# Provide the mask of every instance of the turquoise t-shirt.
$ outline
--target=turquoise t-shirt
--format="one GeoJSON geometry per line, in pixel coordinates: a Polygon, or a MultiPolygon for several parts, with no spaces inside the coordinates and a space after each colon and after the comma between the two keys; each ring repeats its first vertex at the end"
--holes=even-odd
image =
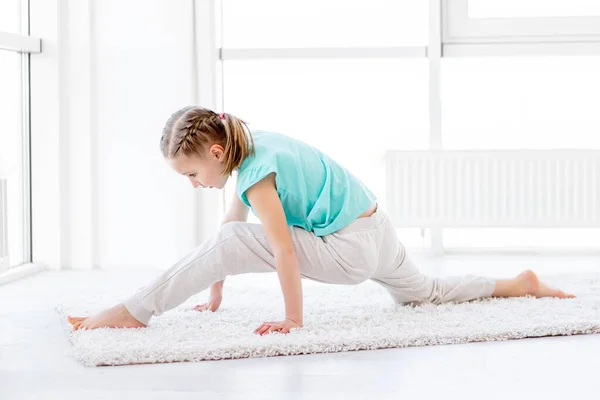
{"type": "Polygon", "coordinates": [[[277,191],[285,212],[288,226],[297,226],[320,236],[330,234],[350,224],[370,207],[376,200],[375,195],[356,177],[321,151],[303,142],[278,133],[263,131],[253,131],[255,155],[244,160],[238,170],[237,193],[244,204],[251,207],[246,197],[246,190],[270,174],[275,173],[277,191]]]}

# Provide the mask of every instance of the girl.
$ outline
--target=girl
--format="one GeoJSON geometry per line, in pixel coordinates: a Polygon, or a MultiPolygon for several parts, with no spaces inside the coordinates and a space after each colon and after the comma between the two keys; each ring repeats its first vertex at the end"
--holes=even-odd
{"type": "Polygon", "coordinates": [[[254,332],[261,335],[275,331],[284,333],[303,326],[303,303],[301,277],[334,284],[357,284],[370,279],[382,285],[397,304],[462,302],[489,296],[502,297],[525,296],[570,298],[574,296],[549,287],[540,282],[532,271],[526,270],[513,279],[503,280],[472,276],[439,279],[421,274],[398,240],[394,227],[382,209],[378,208],[374,194],[347,170],[319,150],[297,140],[273,132],[257,131],[251,133],[243,121],[230,114],[218,114],[208,109],[189,106],[174,113],[167,122],[161,138],[161,152],[175,171],[187,177],[195,188],[223,188],[233,171],[237,171],[236,196],[221,228],[215,236],[198,247],[148,285],[123,302],[92,317],[67,317],[75,330],[108,327],[138,328],[147,326],[152,316],[158,316],[182,303],[191,296],[210,287],[210,296],[207,303],[194,307],[199,311],[216,311],[221,303],[224,278],[230,275],[277,271],[285,303],[285,320],[276,322],[264,322],[254,332]],[[262,224],[246,224],[249,206],[260,220],[262,224]]]}

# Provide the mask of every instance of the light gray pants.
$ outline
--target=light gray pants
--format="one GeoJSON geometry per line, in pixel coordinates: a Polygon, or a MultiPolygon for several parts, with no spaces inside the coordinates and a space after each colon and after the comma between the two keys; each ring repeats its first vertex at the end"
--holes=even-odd
{"type": "MultiPolygon", "coordinates": [[[[435,278],[421,274],[411,259],[407,257],[404,246],[399,242],[393,225],[382,209],[378,207],[377,211],[369,217],[358,219],[348,226],[332,234],[320,237],[300,228],[290,228],[291,234],[299,264],[299,269],[302,277],[325,283],[342,284],[357,284],[370,279],[380,284],[388,291],[395,302],[417,304],[428,302],[437,304],[445,302],[460,302],[491,296],[495,287],[495,279],[471,276],[444,278],[435,278]]],[[[231,275],[275,271],[274,256],[261,225],[241,222],[232,222],[222,226],[216,235],[201,245],[123,303],[134,318],[147,325],[152,316],[157,316],[180,305],[193,295],[206,289],[215,282],[222,280],[231,275]]]]}

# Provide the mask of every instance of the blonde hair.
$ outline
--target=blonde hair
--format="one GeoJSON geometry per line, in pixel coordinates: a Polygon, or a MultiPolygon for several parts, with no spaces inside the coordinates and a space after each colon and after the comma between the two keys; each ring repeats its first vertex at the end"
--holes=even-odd
{"type": "Polygon", "coordinates": [[[229,113],[218,114],[211,110],[195,106],[187,106],[173,113],[164,127],[161,139],[161,150],[165,158],[172,159],[181,154],[188,156],[196,155],[202,157],[203,153],[214,144],[219,144],[224,148],[225,164],[224,175],[229,175],[242,164],[245,158],[254,154],[254,142],[251,134],[245,122],[229,113]]]}

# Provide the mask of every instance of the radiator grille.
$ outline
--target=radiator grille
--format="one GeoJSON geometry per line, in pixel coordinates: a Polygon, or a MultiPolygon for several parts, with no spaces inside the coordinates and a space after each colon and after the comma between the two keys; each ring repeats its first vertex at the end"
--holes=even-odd
{"type": "Polygon", "coordinates": [[[442,150],[438,151],[389,151],[386,156],[387,211],[397,227],[567,227],[580,228],[600,226],[600,208],[598,202],[600,198],[600,150],[483,150],[463,151],[442,150]]]}

